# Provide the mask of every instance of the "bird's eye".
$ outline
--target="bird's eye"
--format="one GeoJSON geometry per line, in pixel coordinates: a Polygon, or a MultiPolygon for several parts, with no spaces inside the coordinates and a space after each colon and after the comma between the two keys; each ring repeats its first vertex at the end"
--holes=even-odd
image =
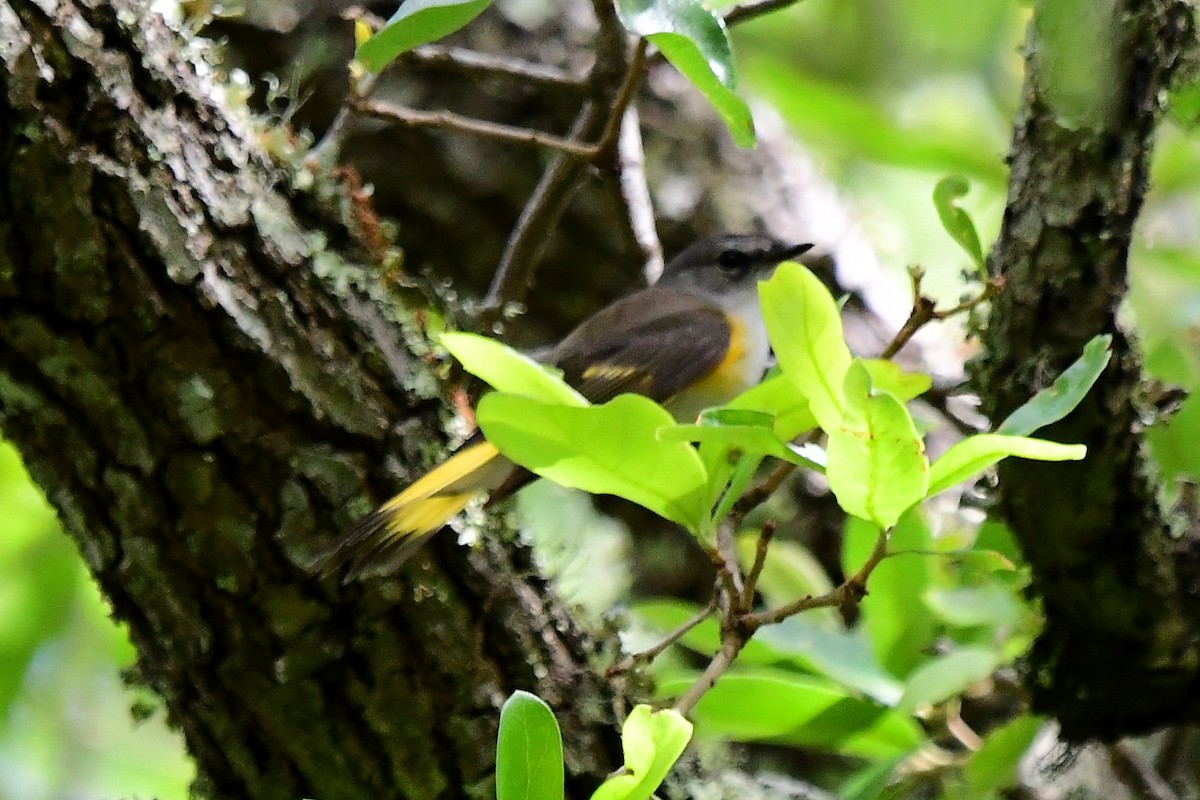
{"type": "Polygon", "coordinates": [[[734,250],[723,250],[718,257],[718,264],[723,272],[734,277],[744,275],[750,268],[752,259],[750,255],[744,251],[734,250]]]}

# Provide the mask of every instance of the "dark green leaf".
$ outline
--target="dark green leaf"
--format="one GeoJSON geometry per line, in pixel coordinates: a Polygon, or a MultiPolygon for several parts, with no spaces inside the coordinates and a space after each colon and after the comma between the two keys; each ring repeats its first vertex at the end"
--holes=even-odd
{"type": "Polygon", "coordinates": [[[986,268],[978,234],[970,215],[956,204],[957,200],[965,196],[969,190],[969,183],[964,177],[957,175],[942,178],[934,188],[933,199],[941,223],[951,237],[973,260],[983,275],[986,268]]]}
{"type": "Polygon", "coordinates": [[[1039,392],[1030,400],[1015,410],[996,430],[997,434],[1020,436],[1027,436],[1040,428],[1062,419],[1079,404],[1111,360],[1111,335],[1098,335],[1088,342],[1081,357],[1063,372],[1050,387],[1039,392]]]}
{"type": "Polygon", "coordinates": [[[564,771],[561,736],[555,716],[547,704],[535,695],[519,690],[512,694],[502,707],[497,745],[496,766],[496,800],[562,800],[564,789],[564,771]]]}
{"type": "Polygon", "coordinates": [[[708,99],[724,121],[737,145],[751,148],[755,143],[754,125],[748,106],[735,94],[736,82],[732,49],[723,19],[698,0],[617,0],[618,12],[623,23],[629,31],[648,40],[708,99]]]}
{"type": "Polygon", "coordinates": [[[378,73],[399,55],[422,44],[437,40],[464,27],[491,4],[491,0],[404,0],[398,11],[388,20],[384,27],[357,48],[355,58],[366,66],[369,71],[378,73]]]}
{"type": "Polygon", "coordinates": [[[646,397],[624,394],[603,405],[584,407],[553,405],[506,393],[494,392],[483,397],[476,412],[479,423],[487,438],[512,460],[539,475],[565,486],[624,497],[696,532],[707,513],[704,496],[706,474],[697,451],[685,442],[661,442],[657,431],[675,424],[670,413],[646,397]]]}

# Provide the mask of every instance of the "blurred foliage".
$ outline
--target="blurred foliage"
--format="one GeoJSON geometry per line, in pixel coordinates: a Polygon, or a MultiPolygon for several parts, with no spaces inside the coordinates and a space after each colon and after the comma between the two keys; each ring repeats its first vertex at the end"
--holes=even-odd
{"type": "MultiPolygon", "coordinates": [[[[920,264],[928,273],[926,287],[944,299],[957,299],[970,258],[945,234],[930,196],[939,180],[952,173],[968,177],[972,190],[958,202],[973,218],[986,253],[999,227],[1007,187],[1004,161],[1023,76],[1021,49],[1030,9],[1014,0],[808,0],[738,27],[732,32],[743,95],[772,105],[843,193],[884,264],[920,264]]],[[[177,738],[163,727],[160,713],[135,726],[126,710],[147,698],[120,685],[118,670],[132,661],[131,647],[107,614],[72,545],[6,445],[0,448],[0,508],[5,509],[0,554],[0,799],[128,796],[183,797],[190,772],[177,738]]],[[[875,713],[891,726],[878,740],[857,739],[858,752],[876,756],[835,773],[842,797],[879,797],[892,771],[895,746],[911,740],[910,716],[896,723],[900,703],[929,722],[957,709],[945,699],[975,682],[982,668],[1012,663],[1032,637],[1036,610],[1021,598],[1024,570],[997,568],[998,560],[1018,558],[1001,527],[986,525],[981,529],[911,514],[902,523],[900,535],[915,549],[942,553],[891,557],[875,575],[859,621],[848,627],[834,614],[806,615],[767,630],[742,655],[746,686],[771,680],[794,692],[816,685],[825,701],[853,700],[858,713],[875,713]]],[[[1199,93],[1194,85],[1177,90],[1178,110],[1160,129],[1147,199],[1131,255],[1129,318],[1136,323],[1151,371],[1167,383],[1193,389],[1200,372],[1200,138],[1194,134],[1199,93]]],[[[1015,757],[1024,751],[1041,723],[1026,716],[1004,724],[976,708],[983,745],[957,774],[963,793],[947,782],[943,796],[988,796],[1013,780],[1015,757]]],[[[1200,401],[1192,397],[1175,416],[1152,427],[1151,442],[1168,478],[1200,478],[1200,401]]],[[[596,538],[598,553],[560,555],[559,569],[572,574],[572,592],[594,610],[608,608],[620,598],[588,596],[588,589],[611,589],[612,582],[595,577],[625,549],[625,534],[611,529],[596,538]]],[[[564,533],[606,525],[582,505],[549,488],[550,501],[532,504],[531,528],[564,533]],[[568,514],[556,527],[548,504],[568,514]]],[[[792,549],[790,563],[774,562],[763,588],[821,583],[810,554],[792,549]]],[[[764,720],[751,739],[803,741],[823,722],[816,705],[813,717],[801,719],[764,720]]],[[[665,674],[685,675],[696,663],[685,652],[707,650],[703,625],[657,665],[665,674]]],[[[686,606],[642,604],[638,616],[650,628],[665,628],[687,615],[686,606]]],[[[706,725],[719,729],[724,698],[715,694],[706,725]]],[[[852,567],[861,537],[852,527],[846,556],[852,567]]]]}
{"type": "Polygon", "coordinates": [[[159,710],[140,723],[132,721],[131,707],[156,708],[156,701],[148,692],[124,687],[119,672],[134,661],[134,652],[124,631],[108,618],[108,610],[70,540],[61,531],[53,512],[22,467],[14,449],[0,440],[0,508],[4,508],[4,523],[0,535],[0,722],[0,799],[33,800],[70,797],[79,800],[134,794],[168,800],[186,797],[192,771],[177,735],[167,729],[159,710]]]}

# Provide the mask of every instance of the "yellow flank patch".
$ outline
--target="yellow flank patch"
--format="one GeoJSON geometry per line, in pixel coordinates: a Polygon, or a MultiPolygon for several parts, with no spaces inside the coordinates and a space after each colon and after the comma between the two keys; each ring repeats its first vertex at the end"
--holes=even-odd
{"type": "Polygon", "coordinates": [[[718,365],[689,389],[719,395],[727,394],[731,397],[746,388],[747,379],[744,362],[747,355],[746,331],[743,323],[737,316],[726,314],[727,320],[730,327],[730,337],[728,347],[724,357],[718,365]]]}

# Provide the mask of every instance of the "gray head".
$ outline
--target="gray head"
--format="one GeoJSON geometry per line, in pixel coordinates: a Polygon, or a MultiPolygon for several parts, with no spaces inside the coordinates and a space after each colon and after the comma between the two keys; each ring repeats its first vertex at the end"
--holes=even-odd
{"type": "Polygon", "coordinates": [[[786,244],[765,235],[724,234],[700,240],[678,254],[667,264],[657,285],[674,288],[709,298],[729,298],[755,291],[758,281],[767,277],[780,262],[795,258],[811,248],[812,244],[786,244]]]}

